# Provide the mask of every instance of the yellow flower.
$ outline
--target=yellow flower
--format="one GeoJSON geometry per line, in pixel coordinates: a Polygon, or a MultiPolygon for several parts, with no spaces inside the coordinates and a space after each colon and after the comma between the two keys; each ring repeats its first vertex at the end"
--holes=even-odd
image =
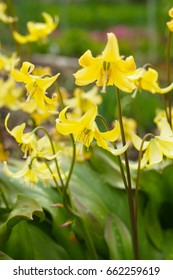
{"type": "Polygon", "coordinates": [[[37,22],[37,23],[29,21],[27,24],[28,34],[29,35],[22,35],[15,31],[14,33],[13,31],[13,35],[15,39],[15,40],[21,44],[25,44],[29,42],[33,42],[37,41],[41,39],[46,39],[48,35],[52,33],[55,29],[57,26],[58,22],[58,18],[57,16],[54,20],[48,13],[44,12],[43,11],[42,15],[45,21],[45,23],[37,22]]]}
{"type": "MultiPolygon", "coordinates": [[[[123,124],[124,128],[125,136],[126,141],[131,142],[132,140],[132,135],[136,133],[137,125],[136,121],[135,120],[131,118],[123,117],[122,120],[123,120],[123,124]]],[[[120,134],[120,138],[121,140],[121,136],[120,134]]]]}
{"type": "Polygon", "coordinates": [[[97,115],[97,106],[93,105],[82,117],[76,120],[70,120],[66,118],[67,111],[69,107],[64,108],[61,112],[60,111],[59,117],[56,121],[56,127],[59,133],[66,135],[73,134],[76,142],[79,142],[83,144],[87,147],[89,147],[92,141],[95,139],[97,143],[97,145],[109,151],[115,155],[119,155],[123,153],[128,147],[128,145],[124,146],[123,148],[115,149],[109,146],[109,141],[112,142],[116,141],[119,137],[120,131],[119,123],[117,121],[115,128],[110,131],[104,132],[100,132],[96,124],[95,119],[97,115]]]}
{"type": "Polygon", "coordinates": [[[99,105],[102,101],[101,95],[98,94],[98,89],[95,85],[92,89],[86,92],[80,88],[76,88],[74,91],[74,97],[73,97],[69,99],[65,99],[64,101],[66,105],[66,106],[70,106],[70,108],[73,108],[73,113],[72,111],[73,116],[79,117],[83,116],[81,115],[86,112],[88,109],[94,105],[92,104],[99,105]]]}
{"type": "Polygon", "coordinates": [[[52,99],[46,96],[46,90],[53,84],[60,74],[59,73],[54,76],[50,77],[48,77],[36,76],[31,74],[33,71],[35,67],[34,65],[28,62],[24,62],[20,70],[20,71],[13,69],[12,71],[12,75],[17,82],[23,82],[25,85],[27,92],[28,96],[28,100],[30,100],[30,98],[34,98],[38,107],[44,111],[46,110],[46,106],[47,106],[49,111],[49,107],[54,106],[56,102],[55,98],[52,99]]]}
{"type": "Polygon", "coordinates": [[[11,71],[12,67],[13,69],[14,67],[17,63],[18,62],[18,58],[17,58],[15,53],[14,53],[10,56],[5,55],[1,53],[0,54],[0,70],[4,70],[8,72],[11,71]]]}
{"type": "MultiPolygon", "coordinates": [[[[145,151],[142,158],[141,163],[141,168],[148,167],[150,167],[161,162],[163,160],[163,156],[165,156],[168,158],[173,158],[173,133],[168,123],[167,123],[166,127],[164,126],[160,126],[161,131],[159,136],[155,136],[155,137],[150,139],[150,141],[145,141],[142,150],[145,151]]],[[[140,150],[141,146],[142,140],[141,138],[134,134],[132,137],[132,141],[134,145],[137,150],[140,150]]]]}
{"type": "Polygon", "coordinates": [[[54,162],[49,163],[49,167],[49,168],[48,168],[45,162],[38,161],[38,159],[29,156],[24,163],[23,165],[23,162],[20,170],[16,172],[12,172],[9,168],[6,161],[5,163],[4,161],[3,169],[6,175],[8,175],[8,176],[16,179],[20,179],[20,178],[26,182],[28,182],[32,184],[35,184],[40,180],[45,183],[48,182],[50,187],[50,182],[54,181],[53,180],[53,177],[59,180],[59,177],[57,173],[56,167],[54,162]],[[51,173],[49,169],[50,168],[51,169],[51,173]]]}
{"type": "Polygon", "coordinates": [[[20,103],[19,99],[23,93],[22,88],[17,87],[16,84],[15,80],[11,77],[8,78],[8,79],[4,81],[4,80],[0,78],[0,89],[1,87],[0,94],[0,108],[2,107],[6,107],[10,109],[11,110],[18,110],[20,107],[20,103]]]}
{"type": "Polygon", "coordinates": [[[128,75],[132,74],[135,71],[136,67],[133,56],[130,56],[125,59],[122,58],[119,53],[119,49],[117,39],[113,33],[107,33],[108,41],[106,46],[101,55],[95,58],[92,55],[91,51],[89,50],[84,53],[79,60],[79,64],[84,68],[80,70],[74,75],[76,80],[76,84],[81,86],[86,85],[92,83],[96,81],[97,86],[103,87],[101,91],[105,93],[106,85],[114,85],[124,92],[131,92],[136,88],[133,82],[129,80],[128,75]]]}
{"type": "Polygon", "coordinates": [[[160,88],[158,81],[158,75],[157,71],[149,67],[148,69],[142,68],[138,68],[134,74],[129,76],[129,79],[134,82],[136,86],[139,90],[142,89],[148,91],[152,93],[158,93],[163,94],[169,92],[173,87],[173,83],[169,85],[170,86],[164,88],[160,88]]]}
{"type": "Polygon", "coordinates": [[[7,6],[6,4],[1,2],[0,5],[0,20],[5,23],[10,24],[8,23],[12,23],[17,20],[17,18],[11,17],[7,15],[6,14],[7,6]]]}
{"type": "Polygon", "coordinates": [[[173,32],[173,6],[169,11],[169,15],[171,18],[171,19],[168,23],[167,21],[167,26],[170,31],[173,32]]]}
{"type": "Polygon", "coordinates": [[[5,127],[9,134],[14,137],[16,141],[21,147],[21,149],[24,153],[24,157],[26,157],[29,152],[30,155],[35,148],[36,150],[37,144],[37,140],[35,134],[31,133],[33,132],[23,133],[26,126],[26,124],[24,123],[15,127],[10,131],[7,125],[9,120],[10,114],[7,114],[6,118],[5,119],[5,127]]]}

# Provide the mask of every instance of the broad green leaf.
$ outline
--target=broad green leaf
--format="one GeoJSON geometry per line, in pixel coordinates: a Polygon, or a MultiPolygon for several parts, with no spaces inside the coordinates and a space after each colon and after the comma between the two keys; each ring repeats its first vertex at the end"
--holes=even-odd
{"type": "Polygon", "coordinates": [[[132,244],[131,237],[129,231],[125,225],[116,215],[112,214],[112,215],[106,217],[105,231],[104,235],[108,246],[110,255],[110,259],[133,259],[132,244]]]}
{"type": "Polygon", "coordinates": [[[33,220],[33,217],[36,216],[42,221],[44,220],[45,216],[43,211],[42,208],[37,201],[32,198],[28,197],[30,196],[19,195],[17,201],[6,222],[8,227],[11,228],[19,221],[22,219],[33,220]]]}
{"type": "Polygon", "coordinates": [[[9,239],[6,246],[6,253],[14,259],[33,260],[64,260],[69,259],[69,256],[65,250],[51,238],[51,237],[38,227],[27,221],[21,221],[15,225],[13,229],[9,239]]]}

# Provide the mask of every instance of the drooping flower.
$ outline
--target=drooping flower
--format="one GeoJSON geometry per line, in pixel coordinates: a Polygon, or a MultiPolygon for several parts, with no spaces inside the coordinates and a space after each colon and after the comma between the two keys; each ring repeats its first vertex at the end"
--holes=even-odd
{"type": "Polygon", "coordinates": [[[161,88],[159,85],[158,79],[158,75],[157,71],[150,67],[148,69],[142,68],[138,68],[135,72],[134,74],[129,76],[129,79],[134,82],[137,88],[137,89],[141,90],[142,89],[150,92],[154,94],[155,93],[157,93],[164,94],[170,91],[173,87],[173,83],[172,83],[168,86],[164,88],[161,88]]]}
{"type": "Polygon", "coordinates": [[[61,112],[60,111],[59,117],[56,121],[56,127],[59,133],[65,135],[73,134],[74,138],[76,142],[80,142],[88,148],[91,144],[94,139],[96,140],[98,146],[99,146],[109,151],[115,155],[119,155],[123,153],[128,148],[128,144],[125,146],[121,148],[117,149],[113,149],[113,148],[109,146],[109,142],[113,142],[117,140],[119,136],[120,132],[120,130],[119,123],[117,122],[115,127],[111,130],[106,132],[100,132],[95,121],[97,114],[97,106],[93,105],[82,117],[76,120],[72,119],[67,119],[66,115],[69,107],[64,108],[61,112]]]}
{"type": "Polygon", "coordinates": [[[8,127],[8,122],[10,115],[11,114],[7,114],[7,115],[5,119],[5,127],[8,133],[15,138],[16,142],[21,146],[21,149],[24,154],[24,158],[26,158],[27,154],[31,154],[34,149],[36,149],[37,145],[37,139],[35,134],[31,132],[24,133],[24,128],[25,130],[26,125],[27,124],[23,123],[22,124],[15,127],[10,131],[8,127]]]}
{"type": "Polygon", "coordinates": [[[8,166],[6,161],[4,162],[3,169],[6,175],[15,179],[20,179],[20,178],[26,182],[26,183],[35,184],[40,180],[45,183],[49,182],[49,186],[50,186],[50,182],[52,182],[54,177],[58,182],[59,178],[58,174],[57,172],[55,163],[53,161],[49,163],[49,169],[45,162],[42,162],[37,159],[30,156],[28,156],[28,157],[22,165],[19,171],[11,171],[8,166]]]}
{"type": "Polygon", "coordinates": [[[18,61],[18,58],[17,58],[15,53],[14,53],[10,56],[8,56],[4,54],[0,53],[0,70],[4,70],[5,71],[10,72],[12,68],[14,68],[18,61]]]}
{"type": "Polygon", "coordinates": [[[74,97],[67,99],[64,100],[65,105],[68,106],[73,109],[73,113],[72,111],[73,116],[80,117],[91,107],[94,105],[92,104],[99,105],[102,101],[101,95],[98,94],[98,89],[95,85],[91,90],[85,92],[85,91],[80,88],[76,88],[74,91],[74,97]]]}
{"type": "Polygon", "coordinates": [[[18,19],[16,17],[12,17],[7,15],[6,13],[7,9],[7,5],[6,4],[1,2],[0,5],[0,21],[2,21],[4,23],[9,24],[14,22],[18,19]]]}
{"type": "MultiPolygon", "coordinates": [[[[144,143],[142,151],[145,151],[142,158],[141,163],[141,168],[148,167],[150,167],[161,162],[163,160],[163,156],[165,156],[168,158],[172,159],[173,157],[173,132],[168,123],[164,122],[165,123],[160,123],[159,130],[160,128],[160,135],[156,136],[152,135],[154,136],[148,141],[144,141],[144,143]]],[[[134,134],[132,137],[132,140],[133,144],[137,150],[141,150],[142,139],[138,136],[134,134]]]]}
{"type": "Polygon", "coordinates": [[[58,17],[54,17],[56,18],[54,20],[48,13],[44,12],[43,11],[42,15],[45,21],[44,23],[40,22],[32,22],[30,21],[27,23],[28,35],[22,35],[15,31],[14,33],[13,31],[13,35],[15,39],[15,40],[21,44],[25,44],[29,42],[35,42],[39,40],[47,39],[47,36],[53,32],[57,26],[58,22],[58,17]]]}
{"type": "Polygon", "coordinates": [[[173,6],[169,11],[168,13],[171,18],[171,19],[168,23],[167,21],[167,26],[170,31],[173,32],[173,6]]]}
{"type": "Polygon", "coordinates": [[[56,80],[59,76],[60,75],[59,73],[54,76],[50,77],[40,76],[36,76],[31,74],[33,71],[35,67],[34,65],[28,62],[23,62],[22,67],[21,66],[20,71],[13,69],[12,71],[12,75],[17,82],[23,82],[25,85],[27,92],[29,101],[32,98],[34,98],[36,102],[38,107],[44,111],[46,110],[46,108],[51,110],[51,106],[55,106],[56,99],[52,99],[46,96],[46,91],[56,80]]]}
{"type": "Polygon", "coordinates": [[[91,51],[87,50],[79,59],[79,63],[83,68],[76,72],[74,76],[76,80],[76,84],[81,86],[90,84],[96,81],[96,85],[102,88],[102,92],[105,92],[106,86],[114,85],[124,92],[132,92],[135,88],[134,84],[127,76],[133,74],[136,68],[135,61],[134,63],[134,59],[131,55],[125,59],[122,58],[119,53],[119,49],[117,39],[113,33],[107,33],[108,41],[105,48],[102,53],[102,54],[97,57],[93,57],[91,51]]]}

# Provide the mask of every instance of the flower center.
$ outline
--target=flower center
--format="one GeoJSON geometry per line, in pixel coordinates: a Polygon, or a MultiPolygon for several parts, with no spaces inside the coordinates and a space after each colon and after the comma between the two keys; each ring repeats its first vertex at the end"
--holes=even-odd
{"type": "Polygon", "coordinates": [[[104,61],[103,64],[103,73],[101,75],[101,80],[103,77],[103,86],[101,92],[104,93],[106,92],[106,86],[109,79],[109,72],[110,66],[110,62],[108,62],[104,61]]]}

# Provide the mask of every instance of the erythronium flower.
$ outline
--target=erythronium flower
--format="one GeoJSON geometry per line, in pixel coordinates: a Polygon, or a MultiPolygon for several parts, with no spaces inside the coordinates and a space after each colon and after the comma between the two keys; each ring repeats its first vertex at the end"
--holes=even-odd
{"type": "Polygon", "coordinates": [[[98,87],[94,86],[93,88],[86,92],[80,88],[76,88],[74,91],[74,97],[67,99],[64,100],[65,105],[68,106],[73,109],[72,115],[77,117],[81,117],[93,104],[98,105],[102,102],[101,94],[100,96],[98,93],[98,87]]]}
{"type": "Polygon", "coordinates": [[[97,57],[93,58],[91,51],[89,50],[84,53],[79,60],[79,64],[84,68],[76,72],[74,76],[76,80],[76,84],[81,86],[86,85],[92,83],[96,80],[96,85],[102,87],[102,92],[105,92],[106,86],[109,85],[114,85],[124,92],[131,92],[136,88],[133,82],[129,80],[128,75],[133,74],[136,68],[135,61],[134,63],[134,59],[131,55],[125,59],[122,58],[119,53],[119,49],[117,39],[113,33],[107,33],[108,41],[106,46],[101,55],[97,57]]]}
{"type": "Polygon", "coordinates": [[[15,53],[14,52],[11,56],[7,56],[1,53],[0,54],[0,70],[3,70],[8,72],[11,71],[12,67],[13,69],[14,67],[17,63],[18,62],[18,58],[17,58],[15,53]]]}
{"type": "Polygon", "coordinates": [[[128,144],[123,147],[124,148],[114,149],[109,146],[109,141],[112,142],[116,141],[119,137],[120,131],[119,123],[117,122],[115,127],[110,131],[104,132],[100,132],[97,126],[95,121],[97,114],[97,106],[93,105],[82,117],[76,120],[71,120],[67,119],[66,114],[69,107],[64,108],[61,112],[60,111],[59,117],[56,121],[56,127],[59,133],[66,135],[73,134],[75,141],[83,144],[87,147],[89,147],[92,141],[95,139],[97,143],[97,145],[111,152],[115,155],[119,155],[126,151],[128,147],[128,144]]]}
{"type": "Polygon", "coordinates": [[[32,156],[28,156],[28,157],[24,163],[19,171],[14,172],[10,170],[8,166],[6,160],[4,163],[3,169],[6,174],[10,177],[17,179],[21,178],[22,179],[26,182],[28,182],[32,184],[36,184],[39,180],[41,180],[46,183],[48,181],[50,186],[50,181],[54,180],[53,179],[53,177],[57,179],[55,180],[59,180],[59,177],[57,173],[56,166],[54,162],[50,162],[49,164],[49,168],[48,168],[46,163],[44,162],[39,161],[37,158],[33,158],[32,156]]]}
{"type": "MultiPolygon", "coordinates": [[[[141,168],[148,167],[150,167],[161,162],[163,160],[163,156],[165,156],[168,158],[173,158],[173,132],[170,127],[168,123],[161,124],[163,125],[160,125],[160,135],[158,136],[154,136],[148,141],[144,141],[144,143],[142,151],[145,151],[142,158],[141,163],[141,168]]],[[[137,150],[141,150],[142,139],[138,136],[134,134],[132,137],[132,140],[133,144],[137,150]]]]}
{"type": "Polygon", "coordinates": [[[27,23],[28,35],[22,35],[15,31],[14,33],[13,31],[13,35],[15,39],[15,40],[21,44],[25,44],[29,42],[33,42],[37,41],[41,39],[46,39],[48,35],[52,33],[55,29],[57,26],[58,22],[58,18],[57,16],[54,20],[48,13],[43,12],[42,15],[45,21],[45,23],[37,22],[39,23],[32,22],[30,21],[27,23]]]}
{"type": "Polygon", "coordinates": [[[173,6],[169,11],[169,15],[171,18],[171,19],[168,23],[167,21],[167,26],[170,31],[173,32],[173,6]]]}
{"type": "Polygon", "coordinates": [[[30,98],[34,98],[36,102],[38,107],[44,111],[45,109],[46,111],[46,106],[52,106],[54,105],[56,101],[54,98],[52,99],[46,96],[46,91],[56,80],[59,76],[60,75],[59,73],[54,76],[51,77],[37,76],[31,74],[33,71],[35,67],[34,65],[28,62],[24,62],[21,67],[20,71],[13,69],[12,71],[12,75],[17,82],[23,82],[25,85],[27,92],[28,96],[28,100],[30,100],[30,98]]]}
{"type": "Polygon", "coordinates": [[[170,91],[173,87],[173,83],[168,86],[164,88],[160,88],[158,81],[158,75],[157,71],[150,67],[148,69],[142,68],[138,68],[133,75],[129,76],[129,79],[135,83],[136,87],[140,90],[142,89],[148,91],[152,93],[157,93],[164,94],[170,91]]]}
{"type": "Polygon", "coordinates": [[[11,23],[12,23],[18,19],[10,16],[9,16],[6,14],[7,6],[6,4],[1,2],[0,5],[0,21],[1,21],[8,24],[11,23]]]}
{"type": "Polygon", "coordinates": [[[9,134],[15,138],[16,142],[20,145],[21,145],[21,149],[24,153],[24,157],[26,157],[29,152],[30,155],[35,148],[36,150],[37,144],[37,140],[35,134],[31,133],[33,132],[23,133],[26,126],[26,124],[24,123],[15,127],[10,131],[7,124],[8,124],[8,119],[9,121],[10,114],[7,114],[6,118],[5,119],[5,127],[9,134]]]}

